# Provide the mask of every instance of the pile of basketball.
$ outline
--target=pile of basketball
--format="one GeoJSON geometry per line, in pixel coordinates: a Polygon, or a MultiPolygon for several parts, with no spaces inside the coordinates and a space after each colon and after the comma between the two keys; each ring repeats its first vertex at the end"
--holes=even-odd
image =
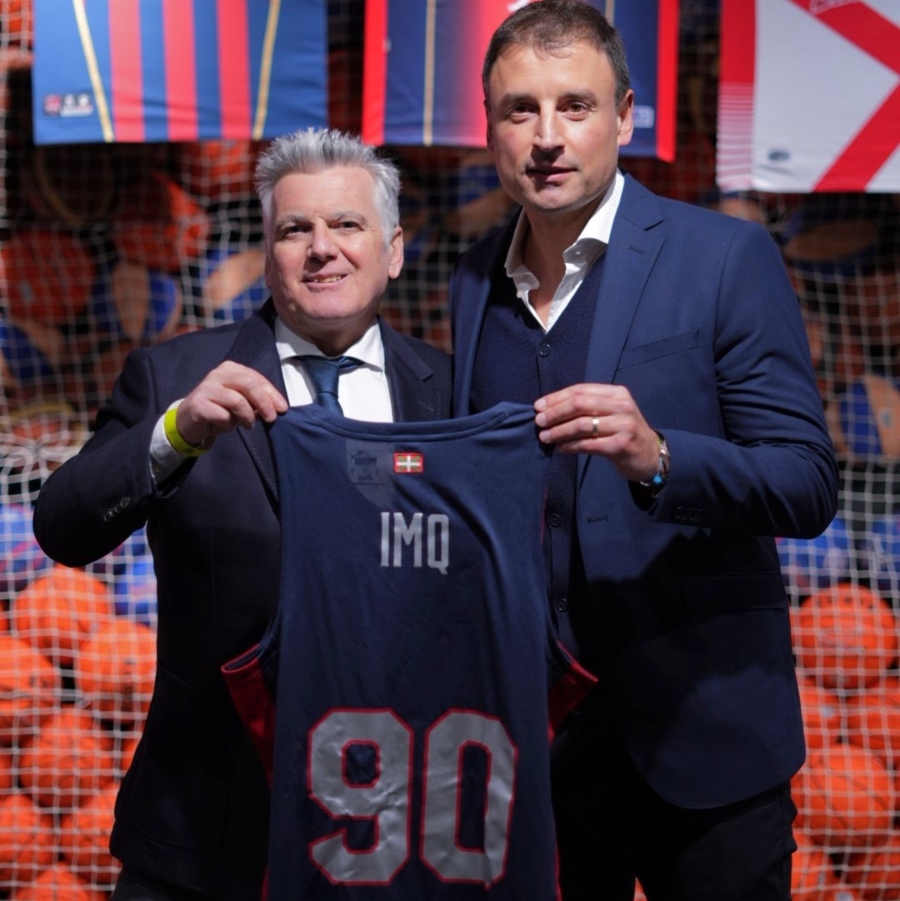
{"type": "Polygon", "coordinates": [[[867,587],[842,580],[811,594],[792,610],[793,645],[800,675],[802,716],[808,750],[806,762],[792,782],[792,794],[798,810],[795,828],[799,849],[794,856],[794,899],[805,901],[900,900],[900,776],[900,679],[897,672],[900,625],[896,612],[879,593],[867,587]]]}
{"type": "Polygon", "coordinates": [[[134,754],[150,701],[156,666],[155,631],[148,622],[118,614],[114,583],[97,572],[68,568],[42,560],[35,554],[30,572],[9,571],[2,586],[12,595],[0,623],[0,892],[16,901],[58,898],[101,901],[114,883],[119,865],[107,851],[116,792],[134,754]]]}

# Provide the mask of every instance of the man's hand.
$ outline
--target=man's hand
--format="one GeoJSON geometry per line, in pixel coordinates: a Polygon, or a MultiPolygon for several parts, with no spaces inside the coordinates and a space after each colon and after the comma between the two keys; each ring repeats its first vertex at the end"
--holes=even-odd
{"type": "Polygon", "coordinates": [[[207,439],[241,426],[249,429],[256,419],[271,422],[288,409],[288,401],[268,380],[255,370],[234,362],[227,361],[214,368],[181,403],[176,414],[177,430],[187,443],[199,445],[207,439]]]}
{"type": "Polygon", "coordinates": [[[539,398],[535,403],[536,421],[541,442],[556,444],[559,450],[569,453],[590,453],[608,458],[624,478],[633,481],[649,481],[658,472],[658,434],[648,425],[627,388],[622,386],[602,384],[577,384],[539,398]]]}

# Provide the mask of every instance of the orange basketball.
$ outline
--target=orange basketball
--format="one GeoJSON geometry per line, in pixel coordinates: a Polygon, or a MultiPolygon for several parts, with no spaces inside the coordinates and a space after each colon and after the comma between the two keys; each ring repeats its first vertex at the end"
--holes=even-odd
{"type": "Polygon", "coordinates": [[[8,36],[10,43],[26,46],[31,45],[33,38],[33,25],[32,0],[0,0],[0,21],[3,25],[3,33],[8,36]]]}
{"type": "Polygon", "coordinates": [[[63,857],[75,874],[85,876],[90,874],[92,883],[109,887],[115,882],[120,866],[108,850],[109,837],[114,823],[114,806],[118,788],[117,784],[104,788],[86,801],[83,805],[61,821],[59,831],[59,842],[63,857]]]}
{"type": "Polygon", "coordinates": [[[858,889],[865,901],[900,901],[900,832],[893,830],[890,835],[887,842],[879,847],[852,856],[846,869],[845,880],[858,889]]]}
{"type": "Polygon", "coordinates": [[[842,583],[812,594],[796,609],[792,618],[794,647],[798,662],[820,684],[830,689],[853,690],[877,683],[897,658],[898,646],[898,621],[895,613],[886,601],[866,587],[842,583]]]}
{"type": "Polygon", "coordinates": [[[130,734],[123,737],[119,754],[118,764],[119,770],[122,775],[129,769],[133,761],[135,752],[141,737],[140,734],[130,734]]]}
{"type": "Polygon", "coordinates": [[[255,196],[253,177],[258,154],[265,148],[267,142],[244,140],[235,141],[223,140],[181,144],[181,182],[190,193],[213,202],[236,200],[255,196]]]}
{"type": "Polygon", "coordinates": [[[22,734],[34,729],[58,705],[62,684],[62,674],[50,661],[21,638],[5,633],[0,633],[0,745],[8,745],[18,740],[22,734]]]}
{"type": "Polygon", "coordinates": [[[55,564],[48,573],[35,579],[15,597],[12,608],[12,622],[15,632],[52,660],[63,666],[71,666],[78,650],[91,633],[105,620],[115,615],[110,590],[104,581],[82,570],[55,564]]]}
{"type": "Polygon", "coordinates": [[[794,837],[798,847],[792,857],[791,891],[792,901],[822,901],[824,891],[837,881],[829,859],[823,850],[815,844],[811,838],[801,831],[795,830],[794,837]]]}
{"type": "Polygon", "coordinates": [[[872,751],[895,769],[900,765],[900,682],[896,679],[890,679],[847,700],[847,733],[849,741],[858,746],[872,751]]]}
{"type": "Polygon", "coordinates": [[[833,887],[821,894],[820,901],[863,901],[862,896],[856,890],[852,888],[846,883],[838,880],[833,887]]]}
{"type": "Polygon", "coordinates": [[[122,259],[164,272],[176,272],[183,263],[199,258],[204,248],[210,229],[210,220],[199,204],[183,189],[160,172],[151,172],[147,178],[127,188],[114,214],[113,238],[117,251],[122,259]]]}
{"type": "Polygon", "coordinates": [[[102,624],[81,649],[75,660],[74,671],[76,683],[87,703],[97,715],[117,721],[132,722],[143,720],[148,709],[154,681],[156,665],[156,640],[152,630],[140,622],[123,618],[116,618],[102,624]]]}
{"type": "Polygon", "coordinates": [[[111,738],[86,710],[73,707],[65,707],[45,720],[36,736],[24,744],[19,757],[20,779],[23,789],[39,804],[59,810],[70,810],[78,806],[88,797],[111,782],[114,776],[114,762],[111,738]]]}
{"type": "Polygon", "coordinates": [[[0,747],[0,796],[10,793],[15,786],[16,782],[13,758],[8,748],[0,747]]]}
{"type": "Polygon", "coordinates": [[[820,845],[831,851],[877,846],[887,840],[894,813],[895,800],[892,776],[883,762],[872,753],[849,745],[834,745],[809,753],[806,763],[792,781],[792,791],[798,810],[797,827],[804,830],[820,845]]]}
{"type": "Polygon", "coordinates": [[[105,901],[107,895],[94,889],[86,882],[75,875],[69,867],[62,863],[56,863],[45,870],[31,882],[14,890],[11,896],[11,901],[105,901]]]}
{"type": "Polygon", "coordinates": [[[11,882],[25,883],[32,880],[53,861],[55,855],[52,819],[41,811],[31,799],[20,793],[12,793],[0,799],[0,883],[11,882]]]}
{"type": "Polygon", "coordinates": [[[808,750],[817,749],[836,741],[840,732],[843,707],[839,696],[819,685],[809,677],[800,673],[798,678],[804,733],[808,750]]]}
{"type": "Polygon", "coordinates": [[[95,265],[88,248],[75,238],[65,233],[39,229],[27,229],[12,236],[2,251],[9,285],[9,313],[11,317],[51,324],[62,324],[74,318],[85,309],[95,278],[95,265]]]}

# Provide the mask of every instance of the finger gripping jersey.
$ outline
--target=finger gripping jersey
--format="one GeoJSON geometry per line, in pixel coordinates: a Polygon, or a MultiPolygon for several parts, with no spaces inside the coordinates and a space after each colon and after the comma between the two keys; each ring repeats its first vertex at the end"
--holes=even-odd
{"type": "Polygon", "coordinates": [[[339,417],[314,406],[292,408],[270,428],[279,475],[282,533],[281,593],[274,621],[259,645],[223,668],[236,702],[270,771],[272,801],[268,901],[406,901],[489,898],[493,901],[554,901],[557,897],[555,841],[549,786],[550,729],[594,682],[555,641],[548,607],[540,531],[546,454],[537,441],[531,407],[503,403],[475,416],[429,423],[369,424],[339,417]]]}

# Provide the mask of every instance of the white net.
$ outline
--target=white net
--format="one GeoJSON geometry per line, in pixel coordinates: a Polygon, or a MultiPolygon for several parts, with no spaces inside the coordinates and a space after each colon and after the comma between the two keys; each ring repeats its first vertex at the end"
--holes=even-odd
{"type": "MultiPolygon", "coordinates": [[[[247,317],[266,297],[258,206],[250,183],[258,142],[35,147],[31,138],[29,70],[30,20],[28,0],[0,0],[0,583],[0,893],[13,898],[103,898],[118,868],[106,848],[116,789],[134,752],[153,681],[156,610],[154,568],[143,530],[106,558],[82,570],[66,570],[44,557],[31,532],[31,509],[44,478],[84,443],[97,408],[108,395],[128,350],[189,330],[247,317]]],[[[682,0],[677,159],[671,164],[625,158],[621,165],[657,192],[761,221],[782,249],[805,317],[819,383],[843,472],[840,514],[819,539],[778,539],[790,602],[810,758],[793,783],[799,809],[793,897],[807,901],[900,898],[900,832],[897,828],[900,725],[897,604],[900,599],[900,404],[897,351],[900,341],[900,201],[893,195],[720,195],[715,186],[717,15],[714,2],[682,0]]],[[[445,287],[453,261],[477,236],[505,219],[511,208],[483,151],[389,147],[403,169],[406,264],[382,308],[395,327],[449,349],[445,287]]],[[[362,2],[330,3],[329,116],[336,127],[356,132],[360,123],[362,2]]]]}

